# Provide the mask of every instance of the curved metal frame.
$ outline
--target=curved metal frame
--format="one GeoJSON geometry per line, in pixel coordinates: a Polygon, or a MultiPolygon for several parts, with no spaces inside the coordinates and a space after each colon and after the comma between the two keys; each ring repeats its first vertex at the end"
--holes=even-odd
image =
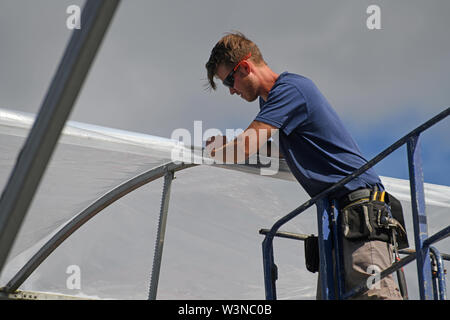
{"type": "Polygon", "coordinates": [[[198,165],[192,164],[169,162],[145,172],[119,185],[95,201],[89,206],[78,214],[45,243],[38,252],[36,252],[13,278],[8,283],[3,289],[5,293],[10,293],[16,291],[19,287],[50,254],[63,242],[78,229],[97,214],[107,207],[127,194],[146,184],[164,176],[168,173],[182,170],[198,165]]]}

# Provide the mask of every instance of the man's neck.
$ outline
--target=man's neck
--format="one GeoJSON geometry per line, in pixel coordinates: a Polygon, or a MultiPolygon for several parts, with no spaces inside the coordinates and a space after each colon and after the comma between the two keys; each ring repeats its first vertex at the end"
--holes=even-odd
{"type": "Polygon", "coordinates": [[[273,71],[266,65],[265,65],[260,68],[260,92],[259,94],[263,99],[266,102],[270,91],[274,85],[279,75],[277,74],[273,71]]]}

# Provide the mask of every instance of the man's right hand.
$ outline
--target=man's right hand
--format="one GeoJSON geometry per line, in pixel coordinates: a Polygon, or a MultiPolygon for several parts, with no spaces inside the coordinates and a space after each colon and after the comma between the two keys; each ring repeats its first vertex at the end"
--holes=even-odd
{"type": "Polygon", "coordinates": [[[227,139],[226,136],[216,135],[218,136],[213,136],[207,139],[206,142],[206,149],[208,156],[213,157],[215,149],[219,148],[223,146],[227,143],[227,139]]]}
{"type": "Polygon", "coordinates": [[[218,142],[219,142],[221,138],[222,140],[222,145],[219,146],[225,145],[227,141],[225,136],[217,135],[218,136],[213,136],[207,139],[206,142],[206,147],[208,147],[208,145],[212,143],[217,141],[218,142]]]}

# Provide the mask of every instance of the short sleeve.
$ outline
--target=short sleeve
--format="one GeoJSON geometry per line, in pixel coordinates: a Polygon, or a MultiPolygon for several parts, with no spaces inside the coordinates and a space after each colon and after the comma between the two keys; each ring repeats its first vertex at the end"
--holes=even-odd
{"type": "Polygon", "coordinates": [[[261,109],[255,119],[255,120],[267,123],[281,129],[287,135],[291,134],[292,131],[301,125],[307,120],[308,116],[306,101],[300,91],[294,86],[290,84],[282,83],[273,88],[270,92],[267,101],[261,104],[261,109]]]}

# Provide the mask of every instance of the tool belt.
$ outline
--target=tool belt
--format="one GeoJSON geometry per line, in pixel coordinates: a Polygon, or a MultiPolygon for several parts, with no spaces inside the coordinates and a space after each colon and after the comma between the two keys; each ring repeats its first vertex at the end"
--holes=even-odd
{"type": "Polygon", "coordinates": [[[347,239],[356,241],[367,240],[378,240],[388,242],[392,242],[392,231],[396,232],[396,241],[399,249],[407,248],[409,246],[406,234],[401,203],[394,197],[385,191],[379,191],[376,188],[372,189],[360,189],[352,192],[339,200],[340,215],[340,224],[343,236],[347,239]]]}
{"type": "MultiPolygon", "coordinates": [[[[351,241],[362,241],[379,240],[392,243],[396,249],[403,249],[409,247],[403,215],[402,207],[400,201],[390,194],[384,191],[379,191],[376,189],[360,189],[346,195],[338,201],[340,212],[338,222],[341,228],[343,237],[351,241]]],[[[319,270],[320,261],[318,240],[317,236],[311,235],[305,241],[305,263],[308,271],[315,273],[319,270]]]]}

